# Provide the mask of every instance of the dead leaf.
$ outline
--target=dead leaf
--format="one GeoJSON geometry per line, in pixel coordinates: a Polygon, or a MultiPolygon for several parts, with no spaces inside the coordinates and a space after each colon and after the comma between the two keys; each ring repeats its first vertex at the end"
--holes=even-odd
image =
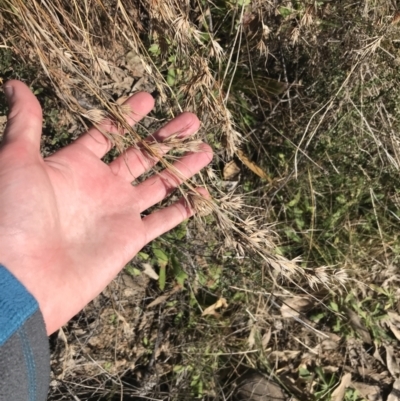
{"type": "Polygon", "coordinates": [[[367,330],[358,314],[352,310],[346,308],[345,312],[349,318],[349,320],[350,324],[362,340],[364,342],[368,344],[372,344],[372,340],[369,331],[367,330]]]}
{"type": "Polygon", "coordinates": [[[337,348],[339,344],[335,341],[330,339],[326,339],[321,342],[321,349],[325,351],[329,350],[333,350],[337,348]]]}
{"type": "Polygon", "coordinates": [[[144,275],[145,274],[152,279],[157,280],[159,279],[159,275],[157,274],[149,263],[142,263],[143,271],[144,275]]]}
{"type": "Polygon", "coordinates": [[[303,312],[310,309],[313,303],[309,297],[303,296],[296,296],[291,298],[285,299],[285,300],[280,309],[282,317],[286,318],[290,318],[297,317],[303,312]]]}
{"type": "Polygon", "coordinates": [[[341,337],[334,333],[327,331],[320,331],[320,333],[317,333],[322,340],[327,339],[329,339],[337,343],[338,343],[341,341],[341,337]]]}
{"type": "Polygon", "coordinates": [[[351,381],[351,373],[347,373],[342,376],[342,377],[341,381],[339,385],[333,392],[331,396],[331,401],[342,401],[344,397],[346,390],[350,385],[351,381]]]}
{"type": "Polygon", "coordinates": [[[103,59],[99,58],[97,58],[97,60],[102,71],[108,74],[111,74],[111,70],[109,65],[107,61],[103,59]]]}
{"type": "Polygon", "coordinates": [[[373,357],[377,360],[384,366],[385,366],[385,363],[382,358],[379,351],[380,345],[376,342],[374,342],[375,348],[375,350],[373,354],[373,357]]]}
{"type": "Polygon", "coordinates": [[[268,345],[271,338],[271,327],[269,327],[267,332],[263,335],[262,340],[262,346],[264,350],[266,349],[268,345]]]}
{"type": "Polygon", "coordinates": [[[239,185],[239,181],[221,181],[221,185],[222,185],[226,192],[233,192],[235,188],[239,185]]]}
{"type": "Polygon", "coordinates": [[[148,305],[147,304],[147,309],[152,308],[158,305],[163,303],[167,300],[174,294],[182,289],[183,288],[179,285],[177,285],[170,291],[158,297],[148,305]]]}
{"type": "Polygon", "coordinates": [[[274,351],[270,354],[272,358],[276,358],[280,362],[287,362],[287,361],[295,359],[300,353],[300,351],[294,350],[287,350],[283,351],[274,351]]]}
{"type": "Polygon", "coordinates": [[[393,17],[392,20],[391,24],[395,25],[396,24],[400,21],[400,12],[396,12],[393,17]]]}
{"type": "Polygon", "coordinates": [[[70,356],[70,351],[67,337],[62,327],[59,330],[58,335],[58,339],[62,340],[64,342],[65,348],[65,352],[63,360],[64,360],[63,365],[62,373],[57,376],[62,380],[64,379],[67,368],[67,365],[69,361],[73,361],[75,359],[66,356],[70,356]]]}
{"type": "Polygon", "coordinates": [[[392,390],[387,399],[387,401],[400,401],[400,379],[397,379],[393,384],[392,390]]]}
{"type": "Polygon", "coordinates": [[[364,383],[358,382],[352,382],[351,384],[354,389],[365,399],[369,401],[382,401],[381,391],[379,386],[375,385],[368,385],[364,383]]]}
{"type": "Polygon", "coordinates": [[[249,349],[252,349],[254,346],[256,342],[256,337],[259,332],[258,328],[255,323],[251,328],[250,333],[248,339],[248,343],[249,349]]]}
{"type": "Polygon", "coordinates": [[[400,373],[400,368],[395,357],[393,347],[390,345],[384,345],[386,352],[386,363],[388,371],[389,371],[393,378],[397,379],[399,377],[400,373]]]}
{"type": "Polygon", "coordinates": [[[323,370],[325,371],[323,372],[332,373],[336,373],[338,372],[340,368],[337,366],[331,366],[327,365],[329,366],[324,366],[323,370]]]}
{"type": "Polygon", "coordinates": [[[400,341],[400,317],[397,313],[390,311],[388,313],[389,320],[386,320],[386,322],[390,329],[398,340],[400,341]]]}
{"type": "Polygon", "coordinates": [[[124,334],[127,336],[132,336],[133,332],[133,329],[123,315],[119,313],[119,312],[115,310],[114,312],[118,318],[119,321],[122,322],[124,334]]]}
{"type": "Polygon", "coordinates": [[[228,306],[227,302],[225,298],[220,298],[216,303],[210,306],[203,311],[202,316],[212,315],[213,316],[217,317],[221,316],[215,311],[218,309],[223,308],[227,308],[228,306]]]}
{"type": "Polygon", "coordinates": [[[136,51],[132,50],[126,54],[125,57],[126,63],[126,67],[129,68],[129,69],[133,76],[138,77],[140,77],[144,75],[145,69],[143,64],[141,58],[136,51]]]}
{"type": "Polygon", "coordinates": [[[234,160],[232,160],[225,165],[223,171],[223,176],[224,180],[231,181],[240,173],[240,167],[238,166],[237,165],[234,160]]]}
{"type": "Polygon", "coordinates": [[[266,179],[271,184],[272,180],[257,164],[253,162],[246,156],[242,150],[237,150],[237,155],[238,157],[242,162],[244,164],[253,172],[261,178],[266,179]]]}

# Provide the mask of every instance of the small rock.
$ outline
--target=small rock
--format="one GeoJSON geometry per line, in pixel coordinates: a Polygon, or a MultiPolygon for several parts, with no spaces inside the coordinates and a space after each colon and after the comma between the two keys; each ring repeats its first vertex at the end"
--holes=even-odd
{"type": "Polygon", "coordinates": [[[287,397],[282,390],[278,384],[258,373],[249,373],[241,378],[239,383],[234,393],[234,401],[286,401],[287,397]]]}

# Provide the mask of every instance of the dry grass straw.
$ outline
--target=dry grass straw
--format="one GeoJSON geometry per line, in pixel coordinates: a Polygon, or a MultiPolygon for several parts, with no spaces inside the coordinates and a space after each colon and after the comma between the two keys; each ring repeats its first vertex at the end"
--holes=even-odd
{"type": "MultiPolygon", "coordinates": [[[[172,116],[181,110],[188,109],[198,114],[205,129],[218,149],[218,156],[224,161],[238,155],[249,134],[236,125],[233,118],[232,98],[235,91],[235,76],[245,59],[252,74],[251,61],[240,50],[265,58],[269,53],[271,28],[267,26],[265,15],[275,16],[280,5],[290,8],[294,2],[255,0],[251,2],[252,13],[246,13],[245,1],[227,1],[226,19],[239,22],[231,27],[232,46],[223,48],[217,39],[221,27],[213,21],[208,7],[212,2],[166,0],[103,0],[67,1],[0,0],[3,24],[6,29],[8,43],[29,62],[41,65],[58,95],[74,117],[97,125],[106,117],[111,117],[126,136],[105,133],[114,143],[120,153],[129,146],[137,146],[155,160],[159,160],[159,143],[143,142],[141,135],[126,125],[124,117],[129,111],[111,101],[102,83],[107,79],[107,65],[113,63],[116,54],[133,50],[139,55],[145,70],[154,80],[166,111],[172,116]],[[162,70],[172,53],[181,73],[175,85],[169,85],[162,70]],[[149,50],[149,37],[157,45],[160,53],[159,62],[155,63],[149,50]],[[97,107],[83,107],[81,99],[83,94],[96,99],[97,107]],[[205,34],[210,40],[203,41],[205,34]]],[[[392,90],[390,83],[381,82],[381,65],[374,68],[374,56],[380,52],[387,52],[385,42],[397,22],[386,19],[391,12],[389,1],[365,2],[364,17],[375,24],[372,35],[348,31],[349,38],[341,37],[348,61],[336,69],[346,69],[345,78],[340,77],[333,93],[319,96],[324,100],[317,106],[312,103],[302,119],[288,88],[286,96],[289,124],[282,126],[300,127],[293,140],[296,145],[293,168],[278,184],[282,188],[286,179],[304,172],[305,158],[312,167],[319,168],[319,160],[313,160],[311,151],[322,135],[346,113],[360,117],[349,120],[353,126],[348,132],[356,138],[364,138],[359,132],[367,133],[371,141],[365,141],[359,146],[371,151],[370,163],[381,158],[383,166],[391,165],[400,170],[400,144],[393,115],[381,97],[381,92],[392,90]],[[365,115],[364,100],[373,99],[377,118],[365,115]],[[358,84],[374,80],[380,81],[379,85],[366,86],[358,93],[358,84]]],[[[228,193],[221,189],[221,178],[211,168],[199,178],[180,189],[188,201],[198,212],[199,219],[212,213],[219,232],[225,235],[225,246],[236,250],[238,255],[257,253],[270,269],[273,288],[288,297],[287,289],[281,291],[282,277],[291,282],[291,288],[316,294],[311,290],[324,285],[330,290],[341,289],[348,280],[345,270],[324,266],[311,270],[302,267],[300,258],[288,260],[274,252],[277,236],[264,217],[267,213],[248,206],[246,198],[236,192],[228,193]],[[194,190],[197,182],[207,185],[214,198],[204,199],[194,190]]],[[[331,38],[317,39],[325,33],[317,27],[317,5],[307,4],[304,11],[291,10],[297,15],[285,23],[294,29],[284,33],[284,22],[274,34],[288,37],[278,41],[278,46],[304,44],[304,52],[315,52],[315,57],[308,67],[322,74],[323,41],[331,38]]],[[[371,198],[381,242],[372,241],[368,234],[358,239],[366,255],[364,259],[354,250],[342,243],[333,244],[346,254],[344,266],[351,268],[362,263],[361,273],[365,276],[371,264],[380,262],[381,256],[390,246],[379,223],[377,195],[371,190],[371,198]]],[[[263,271],[260,267],[260,273],[242,281],[236,289],[255,299],[259,296],[260,301],[256,311],[252,309],[254,302],[248,302],[248,327],[239,330],[252,334],[254,326],[273,327],[273,319],[268,314],[268,309],[273,302],[265,291],[263,271]]],[[[218,354],[232,343],[232,349],[243,349],[242,338],[233,335],[228,339],[220,333],[214,338],[217,329],[210,326],[200,337],[207,335],[218,354]]],[[[177,152],[197,151],[200,139],[210,139],[208,134],[183,143],[176,134],[167,140],[167,145],[177,152]]],[[[251,350],[242,359],[256,369],[261,359],[251,350]]],[[[363,223],[358,215],[346,217],[350,233],[363,223]]],[[[322,196],[313,191],[310,176],[310,191],[314,198],[313,207],[323,208],[318,203],[322,196]]],[[[340,177],[341,153],[331,164],[340,177]]],[[[315,215],[311,224],[309,248],[319,232],[313,230],[315,215]]],[[[258,91],[257,100],[261,106],[269,102],[258,91]]],[[[161,160],[163,167],[171,169],[170,157],[161,160]]],[[[327,2],[323,7],[327,13],[334,3],[327,2]]],[[[393,202],[400,205],[400,197],[395,193],[393,202]]],[[[298,191],[297,182],[287,200],[298,191]]],[[[289,88],[289,80],[282,71],[282,78],[289,88]]],[[[280,58],[280,52],[275,49],[273,57],[280,58]]],[[[288,52],[292,57],[295,52],[292,47],[288,52]]],[[[288,226],[296,228],[294,223],[288,221],[288,226]]],[[[203,367],[196,359],[193,364],[203,367]]],[[[204,349],[204,341],[197,348],[204,349]]],[[[269,114],[274,115],[277,105],[269,114]]],[[[262,87],[254,85],[260,92],[262,87]]]]}
{"type": "MultiPolygon", "coordinates": [[[[228,101],[238,62],[234,52],[246,42],[265,55],[269,52],[265,43],[269,30],[262,21],[261,14],[271,7],[270,2],[256,2],[254,9],[261,15],[255,20],[256,28],[250,28],[245,19],[245,3],[232,3],[229,13],[239,17],[239,24],[231,29],[236,31],[231,51],[222,48],[214,36],[213,30],[219,28],[213,26],[209,10],[202,2],[196,2],[195,20],[191,14],[191,5],[188,1],[130,0],[90,0],[69,2],[62,0],[3,0],[0,4],[3,22],[9,43],[31,63],[40,63],[58,96],[72,115],[83,123],[88,120],[97,126],[106,116],[112,119],[119,128],[118,132],[127,132],[126,136],[103,132],[115,145],[118,151],[122,152],[129,146],[139,147],[175,174],[179,174],[165,157],[160,159],[156,144],[145,143],[139,134],[124,121],[127,110],[112,101],[101,85],[106,80],[107,62],[113,62],[113,49],[134,50],[140,57],[146,72],[154,79],[162,100],[173,115],[173,110],[188,109],[197,113],[203,121],[205,129],[213,129],[218,141],[223,144],[223,156],[229,159],[237,153],[243,143],[243,137],[238,131],[228,106],[228,101]],[[148,48],[142,39],[143,35],[151,36],[153,41],[158,44],[161,54],[167,54],[170,47],[174,47],[175,55],[185,78],[181,80],[179,87],[170,87],[148,53],[148,48]],[[94,109],[84,108],[80,99],[84,95],[94,98],[99,106],[94,109]],[[202,38],[205,34],[211,39],[206,43],[202,38]]],[[[322,268],[321,272],[306,272],[298,263],[274,254],[273,232],[259,218],[247,216],[238,197],[221,193],[219,199],[205,199],[196,194],[194,182],[187,182],[181,192],[202,215],[212,212],[221,232],[225,235],[227,246],[235,248],[238,253],[256,252],[273,268],[274,274],[293,280],[295,276],[301,277],[313,286],[317,283],[329,286],[346,281],[343,272],[338,276],[327,274],[329,268],[322,268]]],[[[176,136],[168,139],[168,145],[178,150],[193,151],[197,149],[198,141],[182,143],[176,136]]],[[[202,182],[212,188],[221,179],[210,172],[202,182]]],[[[310,24],[305,18],[304,24],[310,24]]]]}

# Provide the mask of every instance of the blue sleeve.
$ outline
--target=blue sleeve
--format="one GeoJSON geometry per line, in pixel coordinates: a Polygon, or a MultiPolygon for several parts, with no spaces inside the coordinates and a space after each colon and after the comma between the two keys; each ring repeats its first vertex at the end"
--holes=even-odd
{"type": "Polygon", "coordinates": [[[46,401],[50,376],[49,349],[45,326],[37,301],[13,275],[4,267],[0,264],[0,401],[46,401]]]}

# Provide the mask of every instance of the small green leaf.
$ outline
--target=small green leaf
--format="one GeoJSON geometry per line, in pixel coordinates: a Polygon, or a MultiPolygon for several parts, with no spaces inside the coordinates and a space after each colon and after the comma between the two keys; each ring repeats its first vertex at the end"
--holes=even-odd
{"type": "Polygon", "coordinates": [[[127,266],[126,269],[127,272],[131,275],[135,277],[135,276],[139,276],[141,275],[141,271],[140,270],[136,268],[131,266],[127,266]]]}
{"type": "Polygon", "coordinates": [[[158,44],[155,43],[150,46],[149,51],[152,55],[156,56],[160,55],[161,51],[160,53],[160,48],[158,44]]]}
{"type": "Polygon", "coordinates": [[[154,254],[160,267],[164,267],[168,264],[169,258],[167,254],[162,250],[155,245],[155,247],[153,244],[152,249],[154,254]]]}
{"type": "Polygon", "coordinates": [[[339,308],[337,303],[333,302],[330,303],[330,308],[335,312],[339,312],[339,308]]]}
{"type": "Polygon", "coordinates": [[[180,240],[184,238],[186,236],[187,232],[187,221],[185,221],[179,225],[174,231],[175,237],[180,240]]]}
{"type": "Polygon", "coordinates": [[[175,84],[176,78],[176,73],[174,68],[169,68],[167,74],[167,81],[168,85],[173,86],[175,84]]]}
{"type": "Polygon", "coordinates": [[[310,376],[310,372],[308,371],[309,370],[303,367],[299,367],[299,375],[304,378],[305,378],[310,376]]]}
{"type": "Polygon", "coordinates": [[[183,269],[181,265],[175,255],[172,255],[171,258],[171,263],[173,268],[174,276],[179,285],[183,286],[185,281],[188,277],[188,276],[183,269]]]}
{"type": "Polygon", "coordinates": [[[36,96],[40,94],[44,91],[44,88],[38,88],[34,90],[33,89],[33,94],[36,96]]]}
{"type": "Polygon", "coordinates": [[[159,288],[163,291],[165,287],[166,283],[166,267],[164,266],[162,267],[160,267],[159,276],[159,288]]]}
{"type": "Polygon", "coordinates": [[[184,371],[185,367],[184,369],[184,366],[180,365],[176,365],[173,367],[173,371],[176,373],[180,373],[180,372],[184,371]]]}
{"type": "Polygon", "coordinates": [[[305,224],[304,220],[300,219],[301,218],[296,218],[295,221],[297,226],[299,230],[302,230],[303,229],[305,224]]]}
{"type": "Polygon", "coordinates": [[[293,10],[287,7],[279,7],[278,11],[282,15],[280,16],[287,17],[291,15],[293,10]]]}
{"type": "Polygon", "coordinates": [[[314,322],[318,323],[319,321],[325,317],[325,313],[323,312],[316,314],[311,316],[310,319],[314,322]]]}
{"type": "Polygon", "coordinates": [[[301,191],[300,191],[295,195],[294,199],[291,200],[287,205],[287,207],[291,207],[295,206],[299,202],[301,195],[301,191]]]}
{"type": "Polygon", "coordinates": [[[241,292],[236,292],[238,293],[235,293],[233,297],[233,301],[238,302],[247,300],[246,299],[246,294],[245,294],[241,292]]]}
{"type": "Polygon", "coordinates": [[[144,260],[148,260],[150,256],[146,253],[142,252],[140,252],[137,254],[140,259],[144,260]]]}

